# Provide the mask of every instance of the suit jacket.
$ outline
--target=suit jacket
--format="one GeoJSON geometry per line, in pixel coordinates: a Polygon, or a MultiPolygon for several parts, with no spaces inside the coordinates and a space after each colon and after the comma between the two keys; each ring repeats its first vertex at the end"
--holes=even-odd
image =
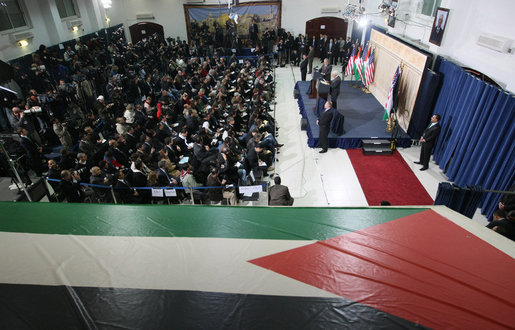
{"type": "Polygon", "coordinates": [[[32,161],[32,160],[36,160],[40,161],[40,155],[38,146],[30,139],[24,136],[20,138],[20,143],[22,147],[26,152],[27,158],[32,161]]]}
{"type": "Polygon", "coordinates": [[[438,123],[437,123],[431,127],[426,128],[423,133],[423,138],[425,139],[425,143],[427,147],[431,147],[433,146],[436,139],[440,132],[441,128],[440,124],[438,123]]]}
{"type": "Polygon", "coordinates": [[[434,41],[437,43],[441,43],[441,42],[443,35],[444,30],[441,28],[435,27],[432,31],[430,36],[430,40],[434,41]]]}
{"type": "Polygon", "coordinates": [[[136,199],[134,195],[134,191],[131,186],[130,186],[126,180],[120,181],[118,179],[115,185],[115,188],[117,188],[116,193],[119,198],[120,199],[125,203],[132,203],[136,202],[136,199]]]}
{"type": "Polygon", "coordinates": [[[257,170],[259,167],[259,162],[260,160],[259,155],[255,150],[254,148],[247,151],[247,159],[249,166],[251,170],[257,170]]]}
{"type": "Polygon", "coordinates": [[[89,156],[87,157],[91,157],[96,151],[96,146],[91,143],[88,141],[80,141],[79,144],[79,149],[82,153],[83,152],[89,156]]]}
{"type": "Polygon", "coordinates": [[[74,183],[70,181],[62,180],[60,184],[60,188],[59,189],[61,194],[66,198],[68,202],[73,203],[73,202],[78,203],[83,202],[84,196],[82,189],[78,183],[74,183]]]}
{"type": "Polygon", "coordinates": [[[332,80],[331,79],[330,87],[330,91],[331,101],[336,100],[340,93],[341,78],[339,76],[332,80]]]}
{"type": "Polygon", "coordinates": [[[147,186],[147,179],[146,175],[139,171],[133,172],[135,171],[131,171],[129,177],[131,185],[135,187],[143,187],[147,186]]]}
{"type": "Polygon", "coordinates": [[[158,174],[158,183],[162,186],[166,187],[171,185],[171,176],[162,169],[160,168],[157,170],[158,174]]]}
{"type": "Polygon", "coordinates": [[[334,112],[334,111],[333,107],[322,113],[319,118],[319,125],[320,127],[324,126],[328,128],[330,127],[331,122],[333,118],[334,112]]]}
{"type": "Polygon", "coordinates": [[[269,188],[269,205],[278,205],[289,206],[293,205],[294,200],[290,195],[288,187],[283,185],[277,185],[277,184],[269,188]]]}
{"type": "Polygon", "coordinates": [[[308,60],[312,61],[314,59],[315,53],[315,48],[312,48],[308,53],[308,57],[307,55],[308,60]]]}
{"type": "Polygon", "coordinates": [[[332,65],[328,64],[330,65],[324,66],[323,64],[319,71],[323,76],[325,80],[330,81],[331,74],[332,70],[332,65]]]}
{"type": "Polygon", "coordinates": [[[305,58],[307,59],[302,60],[300,64],[300,68],[301,72],[307,72],[308,64],[308,58],[305,58]]]}

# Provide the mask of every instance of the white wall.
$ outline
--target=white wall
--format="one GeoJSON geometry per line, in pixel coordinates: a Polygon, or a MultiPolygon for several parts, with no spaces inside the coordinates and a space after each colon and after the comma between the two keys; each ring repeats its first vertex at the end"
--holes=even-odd
{"type": "Polygon", "coordinates": [[[64,41],[70,40],[86,34],[94,32],[104,27],[104,23],[102,11],[97,0],[77,0],[77,4],[80,17],[71,20],[79,20],[83,23],[78,32],[73,32],[67,27],[66,20],[61,20],[55,5],[55,0],[19,0],[27,10],[31,27],[19,29],[15,32],[4,32],[0,33],[0,58],[5,61],[17,58],[32,53],[38,49],[40,44],[44,44],[48,46],[54,45],[64,41]],[[34,36],[27,47],[22,48],[11,41],[9,34],[20,32],[31,32],[34,36]]]}
{"type": "MultiPolygon", "coordinates": [[[[365,4],[369,18],[373,24],[388,28],[390,33],[414,40],[418,40],[419,45],[436,54],[447,56],[461,64],[470,67],[487,75],[511,92],[515,92],[515,54],[503,54],[476,45],[477,36],[483,32],[493,33],[510,38],[515,38],[515,21],[512,17],[515,7],[515,0],[494,0],[490,6],[483,0],[442,0],[442,7],[451,9],[441,48],[427,42],[433,21],[417,17],[414,13],[420,0],[399,0],[399,18],[394,29],[387,27],[384,17],[377,14],[380,0],[367,0],[365,4]],[[407,25],[399,20],[405,19],[408,13],[407,25]]],[[[83,29],[76,34],[67,29],[66,24],[59,18],[54,0],[19,0],[24,2],[26,7],[31,9],[29,15],[33,28],[29,29],[34,35],[32,43],[24,49],[12,44],[7,33],[0,33],[0,59],[9,60],[35,51],[40,44],[52,45],[105,27],[105,13],[111,18],[111,26],[122,23],[127,27],[137,22],[136,13],[152,12],[156,19],[150,21],[164,25],[165,36],[179,36],[184,39],[187,35],[183,5],[185,0],[112,0],[112,7],[105,12],[101,4],[101,0],[77,0],[83,29]]],[[[333,16],[321,14],[321,8],[336,8],[343,11],[348,1],[336,0],[282,0],[282,27],[294,34],[305,33],[305,21],[322,16],[333,16]]],[[[206,4],[217,4],[219,0],[206,0],[206,4]]],[[[251,0],[243,0],[239,2],[248,2],[251,0]]],[[[342,14],[335,14],[336,18],[342,14]]]]}
{"type": "MultiPolygon", "coordinates": [[[[515,53],[503,54],[477,45],[476,41],[480,33],[490,33],[509,38],[515,38],[515,21],[512,16],[515,9],[515,0],[496,0],[489,3],[481,0],[442,0],[442,7],[450,9],[449,16],[441,46],[439,47],[428,42],[432,25],[432,20],[426,21],[415,16],[414,11],[417,5],[417,0],[408,1],[400,0],[398,16],[401,20],[405,20],[405,14],[410,15],[406,23],[397,20],[395,28],[387,27],[383,17],[371,14],[370,18],[374,24],[388,28],[389,33],[414,40],[421,46],[436,54],[447,57],[464,66],[470,67],[487,75],[508,91],[515,92],[515,53]]],[[[367,12],[371,13],[377,10],[380,0],[367,0],[367,12]]],[[[512,45],[515,51],[515,44],[512,45]]]]}
{"type": "Polygon", "coordinates": [[[165,37],[173,37],[180,36],[182,40],[187,38],[187,32],[183,4],[184,0],[148,0],[144,1],[140,0],[112,0],[112,7],[106,11],[111,20],[111,26],[124,23],[126,36],[130,39],[130,35],[128,27],[139,22],[148,22],[157,23],[163,25],[165,37]],[[152,13],[155,19],[141,20],[137,20],[135,15],[141,13],[152,13]]]}

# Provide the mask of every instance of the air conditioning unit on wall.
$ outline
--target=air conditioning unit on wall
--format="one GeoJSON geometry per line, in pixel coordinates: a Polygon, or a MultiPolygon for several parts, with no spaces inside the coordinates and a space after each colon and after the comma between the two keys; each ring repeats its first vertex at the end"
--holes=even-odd
{"type": "Polygon", "coordinates": [[[146,12],[142,13],[137,13],[136,15],[136,19],[139,20],[144,20],[153,19],[155,18],[153,13],[151,12],[146,12]]]}
{"type": "Polygon", "coordinates": [[[321,14],[337,14],[341,12],[342,11],[338,8],[322,8],[321,10],[321,14]]]}
{"type": "Polygon", "coordinates": [[[492,34],[487,33],[483,33],[478,36],[477,43],[478,45],[484,47],[503,53],[509,53],[513,40],[500,36],[492,34]]]}
{"type": "Polygon", "coordinates": [[[68,29],[71,29],[73,27],[77,26],[77,27],[82,25],[83,24],[81,20],[71,20],[66,22],[68,29]]]}
{"type": "Polygon", "coordinates": [[[33,38],[35,36],[31,33],[33,32],[22,32],[18,33],[13,33],[9,35],[10,39],[12,43],[16,43],[22,40],[28,40],[33,38]]]}

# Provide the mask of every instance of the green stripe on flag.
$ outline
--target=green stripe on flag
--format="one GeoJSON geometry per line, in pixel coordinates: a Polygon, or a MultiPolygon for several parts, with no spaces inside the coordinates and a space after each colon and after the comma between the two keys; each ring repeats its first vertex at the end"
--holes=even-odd
{"type": "Polygon", "coordinates": [[[382,120],[387,120],[389,117],[389,115],[387,111],[385,109],[384,115],[382,120]]]}
{"type": "Polygon", "coordinates": [[[125,236],[160,237],[204,237],[303,240],[323,240],[427,210],[427,208],[296,208],[238,207],[146,205],[126,205],[31,203],[0,202],[0,231],[11,232],[72,235],[125,236]]]}

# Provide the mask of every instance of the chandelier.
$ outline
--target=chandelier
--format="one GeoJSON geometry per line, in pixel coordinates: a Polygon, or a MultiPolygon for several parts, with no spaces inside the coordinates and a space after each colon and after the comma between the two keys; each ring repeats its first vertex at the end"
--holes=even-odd
{"type": "Polygon", "coordinates": [[[365,9],[362,5],[362,1],[360,0],[359,0],[359,4],[352,4],[351,5],[350,0],[349,1],[347,5],[344,9],[342,13],[344,19],[349,20],[359,20],[365,13],[365,9]]]}
{"type": "Polygon", "coordinates": [[[397,7],[397,1],[387,0],[383,0],[383,1],[378,7],[379,12],[384,16],[395,16],[395,12],[397,7]]]}

